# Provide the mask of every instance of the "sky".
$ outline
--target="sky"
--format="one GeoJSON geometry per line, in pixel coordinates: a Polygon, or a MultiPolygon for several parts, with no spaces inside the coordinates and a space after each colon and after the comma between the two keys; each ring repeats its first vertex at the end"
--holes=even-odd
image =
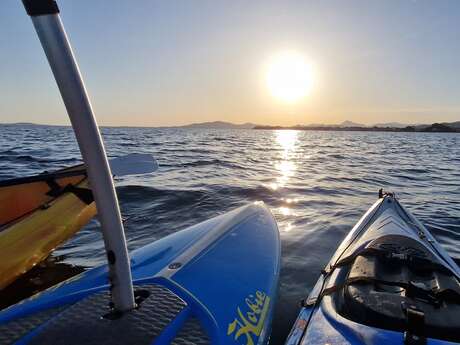
{"type": "MultiPolygon", "coordinates": [[[[115,126],[167,126],[218,120],[240,123],[247,122],[271,125],[288,125],[318,123],[337,123],[347,120],[367,124],[387,122],[426,123],[460,120],[460,24],[460,0],[407,0],[241,1],[111,0],[60,0],[59,4],[62,18],[79,63],[99,124],[115,126]],[[273,56],[288,51],[303,56],[314,72],[310,92],[296,102],[284,102],[271,94],[266,81],[267,65],[273,56]]],[[[33,27],[19,0],[2,0],[0,15],[0,122],[28,122],[52,124],[69,124],[64,106],[33,27]]]]}

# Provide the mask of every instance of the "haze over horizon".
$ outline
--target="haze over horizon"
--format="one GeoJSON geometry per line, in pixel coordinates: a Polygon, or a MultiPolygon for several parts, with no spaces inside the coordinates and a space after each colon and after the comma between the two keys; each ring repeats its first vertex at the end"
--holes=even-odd
{"type": "MultiPolygon", "coordinates": [[[[314,123],[335,124],[347,120],[368,125],[386,122],[418,123],[451,122],[460,120],[459,90],[460,48],[457,43],[460,32],[457,19],[460,14],[460,2],[454,0],[430,1],[377,1],[355,0],[346,2],[335,0],[321,2],[305,1],[252,1],[153,2],[146,0],[131,2],[112,1],[109,9],[105,0],[81,1],[60,0],[59,4],[63,21],[80,65],[99,123],[114,126],[173,126],[206,121],[249,122],[266,125],[290,125],[314,123]],[[280,55],[284,56],[280,61],[273,58],[280,55]]],[[[69,124],[66,112],[32,25],[19,0],[4,0],[0,18],[1,27],[0,34],[0,123],[25,122],[56,124],[69,124]]]]}

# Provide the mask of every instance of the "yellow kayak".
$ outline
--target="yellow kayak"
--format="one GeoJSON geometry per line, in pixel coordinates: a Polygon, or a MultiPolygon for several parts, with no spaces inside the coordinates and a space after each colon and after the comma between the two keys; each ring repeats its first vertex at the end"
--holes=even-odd
{"type": "Polygon", "coordinates": [[[96,206],[89,188],[84,165],[64,169],[54,173],[0,182],[0,273],[0,290],[47,257],[58,245],[68,239],[86,224],[97,214],[96,206]]]}

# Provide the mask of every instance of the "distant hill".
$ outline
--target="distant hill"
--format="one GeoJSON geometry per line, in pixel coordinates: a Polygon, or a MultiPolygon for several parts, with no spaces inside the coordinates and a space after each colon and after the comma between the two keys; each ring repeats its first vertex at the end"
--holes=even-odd
{"type": "Polygon", "coordinates": [[[447,122],[442,123],[442,125],[446,125],[453,128],[460,129],[460,121],[455,121],[457,122],[445,123],[447,122]]]}
{"type": "Polygon", "coordinates": [[[0,123],[1,125],[8,126],[28,127],[39,126],[49,126],[51,125],[44,124],[40,124],[25,122],[19,122],[17,123],[0,123]]]}
{"type": "Polygon", "coordinates": [[[449,124],[447,124],[435,123],[421,130],[424,132],[438,132],[442,133],[449,132],[457,132],[457,129],[452,126],[449,124]]]}
{"type": "Polygon", "coordinates": [[[449,123],[439,123],[407,126],[400,123],[385,123],[372,126],[361,125],[350,121],[345,121],[338,125],[309,125],[303,126],[299,125],[295,126],[257,126],[253,129],[262,129],[277,130],[284,129],[307,130],[332,131],[366,131],[389,132],[431,132],[446,133],[455,132],[460,133],[460,121],[449,123]],[[397,124],[397,126],[393,125],[397,124]]]}
{"type": "Polygon", "coordinates": [[[386,128],[390,127],[393,128],[404,128],[408,126],[416,126],[412,124],[407,124],[396,122],[389,122],[387,123],[378,123],[373,125],[373,127],[386,128]]]}
{"type": "Polygon", "coordinates": [[[228,122],[218,121],[214,121],[212,122],[194,123],[187,125],[182,126],[178,126],[178,127],[183,128],[193,128],[214,129],[252,129],[257,126],[255,125],[257,124],[250,123],[236,124],[228,122]]]}
{"type": "Polygon", "coordinates": [[[297,125],[297,127],[315,127],[313,128],[322,127],[324,128],[329,127],[366,127],[366,125],[358,123],[353,122],[348,120],[346,120],[339,124],[332,124],[316,123],[312,123],[305,125],[297,125]]]}
{"type": "Polygon", "coordinates": [[[339,124],[339,127],[367,127],[366,125],[354,122],[347,120],[346,120],[339,124]]]}
{"type": "Polygon", "coordinates": [[[298,127],[310,127],[314,128],[319,127],[339,127],[339,125],[335,124],[331,124],[315,123],[311,123],[306,125],[301,125],[299,124],[295,126],[298,127]]]}

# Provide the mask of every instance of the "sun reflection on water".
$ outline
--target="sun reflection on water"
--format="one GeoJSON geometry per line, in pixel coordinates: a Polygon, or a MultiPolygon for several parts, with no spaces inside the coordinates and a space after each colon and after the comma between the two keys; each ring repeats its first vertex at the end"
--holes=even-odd
{"type": "Polygon", "coordinates": [[[298,136],[298,131],[294,130],[280,130],[276,131],[276,140],[279,145],[283,148],[285,157],[296,147],[298,136]]]}
{"type": "Polygon", "coordinates": [[[284,226],[283,230],[285,231],[283,232],[289,232],[293,227],[291,223],[289,223],[285,226],[284,226]]]}
{"type": "Polygon", "coordinates": [[[274,183],[270,184],[270,187],[275,190],[281,187],[285,186],[290,177],[294,176],[297,167],[294,161],[292,160],[294,155],[297,144],[298,136],[298,131],[292,130],[277,130],[275,136],[276,141],[282,149],[281,160],[275,163],[275,167],[279,174],[279,175],[274,183]]]}
{"type": "Polygon", "coordinates": [[[280,213],[285,216],[291,215],[291,209],[287,207],[280,207],[279,210],[280,213]]]}
{"type": "MultiPolygon", "coordinates": [[[[296,174],[297,166],[296,162],[298,141],[298,131],[292,130],[280,130],[275,132],[275,140],[281,150],[280,156],[274,164],[277,174],[275,182],[271,183],[270,186],[274,191],[285,186],[289,181],[296,174]]],[[[282,207],[277,208],[276,213],[281,217],[290,219],[293,213],[292,207],[298,200],[291,198],[282,198],[285,203],[282,207]]],[[[292,223],[282,224],[285,222],[281,222],[281,227],[284,232],[289,232],[293,227],[292,223]]]]}

